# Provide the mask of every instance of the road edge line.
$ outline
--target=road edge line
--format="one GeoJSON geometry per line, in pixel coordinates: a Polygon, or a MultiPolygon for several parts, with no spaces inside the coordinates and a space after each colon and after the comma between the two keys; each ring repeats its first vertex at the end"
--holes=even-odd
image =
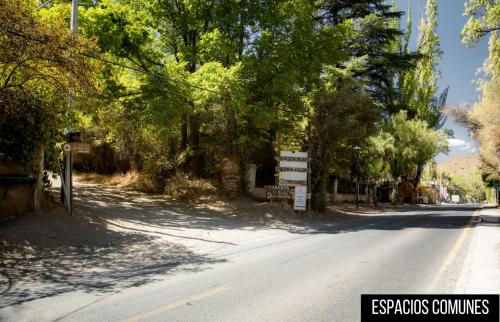
{"type": "MultiPolygon", "coordinates": [[[[454,261],[462,247],[466,237],[469,234],[473,227],[474,219],[478,217],[481,209],[476,209],[473,213],[470,219],[467,224],[463,228],[463,229],[450,252],[448,254],[434,278],[431,283],[428,289],[429,292],[434,292],[437,285],[441,279],[443,274],[445,273],[454,261]]],[[[455,292],[457,287],[455,285],[455,292]]],[[[459,278],[457,281],[461,279],[459,278]]]]}
{"type": "Polygon", "coordinates": [[[226,286],[221,286],[219,287],[213,288],[201,293],[164,305],[142,313],[135,316],[124,321],[127,322],[136,322],[146,320],[157,316],[165,313],[171,310],[193,303],[199,302],[206,299],[216,295],[217,294],[225,291],[229,288],[226,286]]]}

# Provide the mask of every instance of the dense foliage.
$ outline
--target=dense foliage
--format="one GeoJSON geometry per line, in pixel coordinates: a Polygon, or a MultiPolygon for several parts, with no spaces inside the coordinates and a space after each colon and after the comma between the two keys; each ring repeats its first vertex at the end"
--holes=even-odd
{"type": "Polygon", "coordinates": [[[455,108],[451,112],[459,122],[469,128],[474,137],[480,143],[480,155],[482,163],[482,176],[490,184],[500,184],[500,85],[500,1],[470,0],[466,2],[465,13],[470,17],[462,31],[462,41],[469,45],[474,45],[482,39],[488,38],[489,43],[489,54],[482,67],[483,76],[477,83],[482,96],[469,111],[461,108],[455,108]]]}
{"type": "Polygon", "coordinates": [[[41,145],[45,147],[47,158],[51,161],[55,161],[54,149],[57,138],[61,136],[58,125],[64,117],[70,117],[70,113],[67,109],[69,91],[75,94],[91,92],[94,87],[92,75],[95,71],[95,64],[79,54],[91,48],[93,43],[83,38],[71,36],[65,22],[59,19],[48,21],[38,16],[34,4],[27,4],[23,1],[5,0],[1,2],[0,15],[0,129],[0,152],[12,159],[26,165],[30,165],[35,149],[41,145]]]}
{"type": "MultiPolygon", "coordinates": [[[[446,91],[441,96],[437,94],[438,62],[441,55],[437,35],[437,8],[434,0],[427,0],[426,15],[420,23],[419,43],[415,52],[409,49],[411,18],[407,22],[407,31],[400,30],[402,12],[380,0],[321,1],[232,0],[220,1],[168,0],[102,0],[81,2],[78,36],[72,36],[63,28],[69,21],[69,3],[61,0],[36,10],[37,1],[17,2],[8,0],[1,5],[24,14],[21,19],[7,12],[0,23],[3,71],[1,83],[19,84],[17,91],[27,91],[23,84],[31,84],[32,105],[16,102],[11,106],[37,106],[34,110],[47,112],[39,117],[56,134],[65,126],[82,130],[93,143],[95,153],[81,162],[85,170],[104,172],[142,171],[152,177],[160,192],[168,179],[181,171],[196,177],[218,178],[222,155],[238,157],[242,164],[255,163],[258,167],[258,183],[274,183],[274,156],[282,149],[311,151],[313,174],[313,205],[318,209],[325,209],[331,178],[358,176],[368,183],[408,180],[418,185],[423,165],[446,147],[445,136],[437,130],[443,125],[440,110],[446,100],[446,91]],[[73,98],[70,110],[64,102],[69,87],[73,98]],[[36,82],[27,81],[34,70],[39,75],[36,82]],[[6,76],[13,69],[19,70],[13,78],[6,76]],[[35,55],[18,57],[14,53],[35,55]]],[[[29,129],[30,112],[15,119],[2,119],[2,136],[29,129]]],[[[54,145],[53,141],[44,138],[37,142],[54,145]]],[[[1,94],[14,101],[17,96],[1,94]]],[[[34,132],[31,138],[43,138],[34,132]]]]}

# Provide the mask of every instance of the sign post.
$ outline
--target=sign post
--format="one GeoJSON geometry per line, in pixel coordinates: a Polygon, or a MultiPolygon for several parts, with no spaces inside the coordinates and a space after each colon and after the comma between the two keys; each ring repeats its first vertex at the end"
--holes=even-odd
{"type": "Polygon", "coordinates": [[[279,185],[284,185],[294,187],[294,192],[293,196],[294,202],[294,210],[299,211],[307,211],[307,201],[310,197],[308,191],[308,187],[310,180],[310,175],[311,171],[309,165],[309,152],[281,151],[278,158],[279,164],[277,170],[279,174],[279,185]]]}
{"type": "Polygon", "coordinates": [[[294,210],[300,211],[304,211],[306,210],[307,198],[307,186],[296,186],[295,188],[294,203],[294,210]]]}
{"type": "MultiPolygon", "coordinates": [[[[73,183],[72,179],[73,167],[73,154],[89,154],[91,149],[90,143],[84,142],[69,142],[63,144],[64,157],[65,161],[64,169],[64,173],[65,174],[61,173],[61,182],[62,190],[64,193],[64,197],[67,208],[68,213],[71,217],[73,210],[73,183]]],[[[71,136],[68,137],[71,139],[71,136]]]]}

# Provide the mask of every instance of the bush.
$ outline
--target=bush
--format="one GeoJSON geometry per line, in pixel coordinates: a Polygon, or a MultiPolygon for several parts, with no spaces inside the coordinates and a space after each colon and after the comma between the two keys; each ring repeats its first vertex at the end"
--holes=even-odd
{"type": "Polygon", "coordinates": [[[189,200],[206,200],[215,197],[217,194],[218,190],[214,183],[208,180],[204,179],[192,179],[188,177],[185,173],[180,172],[168,179],[168,180],[165,186],[164,192],[172,198],[174,199],[186,201],[189,200]]]}
{"type": "Polygon", "coordinates": [[[160,193],[164,191],[165,185],[168,179],[172,177],[176,173],[175,165],[169,160],[163,156],[151,156],[146,158],[144,162],[144,167],[143,172],[151,181],[154,187],[155,192],[160,193]]]}

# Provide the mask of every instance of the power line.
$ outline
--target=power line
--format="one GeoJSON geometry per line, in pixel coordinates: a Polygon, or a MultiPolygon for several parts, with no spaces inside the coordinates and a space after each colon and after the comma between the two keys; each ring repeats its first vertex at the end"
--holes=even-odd
{"type": "Polygon", "coordinates": [[[120,63],[115,62],[107,60],[91,54],[79,53],[79,55],[90,58],[94,59],[110,64],[131,70],[147,74],[153,77],[158,78],[164,79],[168,81],[173,82],[194,88],[222,95],[224,95],[224,93],[214,90],[196,85],[192,84],[188,82],[177,80],[158,74],[150,72],[134,67],[120,63]]]}
{"type": "MultiPolygon", "coordinates": [[[[149,75],[156,78],[184,85],[193,88],[210,92],[221,95],[227,95],[219,91],[196,85],[192,84],[188,82],[174,79],[166,76],[151,72],[124,64],[112,61],[105,59],[93,54],[89,54],[80,52],[78,55],[88,58],[98,60],[102,62],[120,67],[138,72],[149,75]]],[[[35,41],[41,43],[45,43],[48,41],[41,39],[16,31],[11,30],[0,26],[0,30],[7,33],[30,40],[35,41]]],[[[60,45],[58,48],[64,50],[68,50],[60,45]]]]}

